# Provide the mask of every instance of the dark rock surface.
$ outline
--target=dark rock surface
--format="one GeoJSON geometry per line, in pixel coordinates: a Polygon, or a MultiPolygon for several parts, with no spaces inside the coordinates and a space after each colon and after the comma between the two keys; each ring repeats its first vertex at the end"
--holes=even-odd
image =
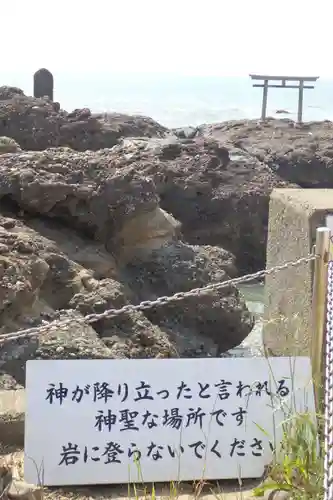
{"type": "Polygon", "coordinates": [[[140,175],[130,166],[118,171],[112,164],[112,159],[107,151],[79,153],[66,148],[56,148],[40,152],[22,152],[15,155],[5,154],[1,156],[0,169],[0,199],[12,200],[23,210],[55,218],[69,224],[76,229],[80,229],[93,237],[104,241],[123,226],[125,220],[140,213],[153,211],[158,205],[158,198],[153,181],[140,175]]]}
{"type": "MultiPolygon", "coordinates": [[[[177,347],[180,352],[185,352],[189,356],[195,354],[198,349],[204,350],[204,335],[212,338],[219,348],[219,353],[226,351],[232,342],[234,347],[240,344],[247,335],[253,324],[253,318],[246,310],[238,292],[235,293],[234,286],[204,294],[191,296],[162,306],[155,307],[145,312],[146,316],[153,322],[170,330],[169,335],[177,339],[177,347]],[[202,344],[194,343],[193,332],[202,337],[202,344]]],[[[211,258],[210,247],[190,246],[181,242],[166,244],[166,245],[131,261],[127,266],[131,288],[135,291],[139,300],[154,300],[164,295],[173,295],[179,292],[186,292],[193,289],[202,287],[209,283],[224,282],[228,276],[226,270],[233,274],[230,264],[230,255],[221,249],[219,256],[214,248],[215,256],[211,258]]]]}
{"type": "Polygon", "coordinates": [[[333,188],[333,123],[329,121],[311,122],[299,125],[288,119],[279,120],[269,119],[265,124],[254,120],[225,122],[211,125],[203,125],[200,129],[200,133],[206,137],[215,139],[228,147],[237,147],[267,165],[269,169],[287,181],[295,183],[304,188],[333,188]]]}
{"type": "Polygon", "coordinates": [[[236,255],[238,268],[242,271],[256,270],[263,267],[265,260],[265,249],[267,230],[269,194],[274,187],[286,187],[291,185],[261,161],[238,147],[212,139],[201,136],[193,139],[180,139],[175,137],[167,139],[127,139],[109,152],[118,168],[126,168],[130,165],[137,171],[154,180],[160,200],[160,205],[181,221],[184,238],[192,244],[206,244],[223,247],[236,255]]]}
{"type": "MultiPolygon", "coordinates": [[[[14,339],[0,346],[0,369],[23,384],[25,360],[33,358],[85,358],[199,356],[216,355],[238,345],[253,328],[253,319],[237,289],[231,286],[206,295],[194,296],[168,306],[154,307],[150,311],[125,313],[115,318],[104,318],[82,328],[77,318],[145,300],[154,300],[160,296],[182,292],[214,282],[221,282],[237,274],[234,257],[226,251],[218,248],[192,246],[179,240],[179,223],[159,207],[159,197],[153,177],[137,167],[136,163],[120,165],[125,157],[115,149],[81,153],[65,148],[55,148],[39,152],[29,151],[3,154],[0,158],[0,265],[0,327],[3,334],[25,328],[39,326],[56,319],[71,318],[74,326],[58,326],[35,337],[19,340],[14,339]]],[[[156,139],[162,155],[174,156],[181,144],[159,144],[160,139],[156,139]]]]}
{"type": "Polygon", "coordinates": [[[109,148],[117,144],[120,138],[128,136],[134,137],[139,136],[164,136],[167,129],[148,117],[135,116],[113,113],[94,115],[87,109],[77,109],[70,113],[60,109],[59,103],[49,101],[48,99],[36,98],[24,95],[23,91],[14,87],[0,87],[0,136],[12,137],[22,149],[35,150],[41,150],[51,147],[67,146],[80,151],[109,148]]]}
{"type": "Polygon", "coordinates": [[[17,88],[1,87],[0,95],[0,333],[4,334],[56,320],[71,319],[73,327],[61,325],[33,337],[0,344],[0,368],[3,387],[12,387],[17,381],[23,384],[25,360],[33,358],[106,358],[123,357],[214,356],[240,344],[252,329],[253,319],[237,289],[230,286],[170,303],[95,321],[82,327],[83,316],[189,290],[264,267],[269,195],[274,187],[332,187],[333,127],[332,122],[314,123],[297,126],[289,120],[241,121],[168,130],[148,118],[114,114],[93,115],[88,108],[65,113],[57,103],[25,96],[17,88]]]}
{"type": "MultiPolygon", "coordinates": [[[[332,150],[333,126],[331,122],[312,123],[296,126],[290,119],[268,120],[265,124],[255,120],[234,121],[169,130],[149,118],[112,113],[92,114],[89,109],[77,109],[70,113],[61,110],[59,104],[46,100],[27,97],[18,88],[0,87],[0,135],[11,137],[24,149],[41,150],[51,146],[69,146],[77,150],[91,149],[90,158],[87,151],[84,161],[81,157],[71,157],[67,180],[73,178],[72,186],[62,191],[65,198],[73,196],[72,190],[77,191],[81,167],[93,178],[103,177],[107,165],[114,169],[123,169],[122,174],[114,173],[114,177],[118,176],[117,191],[122,190],[122,178],[126,166],[128,176],[143,175],[154,181],[160,201],[160,206],[181,222],[183,236],[191,244],[218,245],[236,254],[238,270],[245,272],[264,267],[269,195],[273,187],[330,187],[332,183],[332,150]]],[[[64,188],[55,185],[56,177],[54,172],[46,182],[47,199],[55,192],[54,216],[67,220],[68,210],[59,199],[59,192],[64,188]]],[[[29,153],[20,159],[25,163],[52,163],[56,173],[57,163],[64,169],[61,157],[68,149],[64,148],[50,154],[43,152],[34,157],[29,153]]],[[[77,219],[76,227],[82,226],[82,222],[92,207],[84,201],[84,193],[73,212],[84,210],[77,219]]],[[[115,178],[109,187],[99,187],[104,198],[109,196],[108,189],[114,190],[115,178]]],[[[92,203],[98,219],[100,212],[96,198],[92,203]]],[[[94,234],[96,228],[94,223],[87,231],[94,234]]],[[[81,191],[92,188],[83,183],[81,191]]],[[[138,196],[143,183],[142,179],[138,184],[138,196]]],[[[117,212],[122,210],[113,198],[117,212]]],[[[98,225],[104,225],[105,213],[98,225]]],[[[20,200],[20,205],[24,206],[27,200],[20,200]]],[[[28,174],[27,182],[33,184],[28,174]]],[[[126,175],[123,182],[129,182],[126,175]]]]}

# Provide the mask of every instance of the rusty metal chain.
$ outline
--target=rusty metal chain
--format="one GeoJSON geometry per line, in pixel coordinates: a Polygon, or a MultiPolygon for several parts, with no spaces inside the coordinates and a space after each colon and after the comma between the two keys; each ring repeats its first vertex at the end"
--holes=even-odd
{"type": "MultiPolygon", "coordinates": [[[[90,314],[80,318],[70,318],[63,320],[56,320],[44,325],[6,334],[0,335],[0,345],[13,340],[32,337],[44,332],[67,326],[73,323],[93,323],[100,320],[113,318],[119,315],[136,311],[144,311],[156,307],[166,305],[173,302],[180,301],[192,296],[197,296],[215,291],[232,286],[262,278],[268,275],[307,263],[315,259],[318,256],[311,254],[306,257],[282,264],[269,269],[265,269],[252,274],[249,274],[222,282],[213,283],[201,288],[196,288],[186,292],[181,292],[177,293],[172,296],[163,296],[151,301],[144,301],[136,305],[131,304],[126,305],[119,309],[110,309],[98,314],[90,314]]],[[[63,310],[67,313],[71,310],[63,310]]]]}

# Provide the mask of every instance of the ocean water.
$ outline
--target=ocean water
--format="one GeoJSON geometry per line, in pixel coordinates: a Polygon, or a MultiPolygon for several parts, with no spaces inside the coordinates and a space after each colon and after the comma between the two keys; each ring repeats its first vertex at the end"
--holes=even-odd
{"type": "MultiPolygon", "coordinates": [[[[150,116],[164,125],[170,127],[177,127],[244,118],[259,118],[261,111],[262,89],[253,88],[251,77],[214,77],[202,76],[198,77],[165,75],[125,75],[106,73],[81,73],[72,74],[61,72],[54,72],[55,99],[61,103],[62,108],[69,110],[82,107],[89,107],[93,112],[112,111],[150,116]]],[[[304,90],[304,121],[333,119],[333,81],[319,79],[315,84],[315,90],[304,90]]],[[[268,89],[268,116],[296,118],[298,99],[298,91],[294,89],[268,89]],[[289,115],[275,114],[278,109],[288,110],[289,115]]],[[[33,92],[32,75],[1,71],[1,85],[14,85],[20,87],[29,95],[33,92]]]]}
{"type": "Polygon", "coordinates": [[[259,356],[262,354],[263,346],[262,332],[263,328],[264,298],[264,284],[245,284],[238,287],[239,288],[245,299],[247,307],[254,315],[255,319],[255,323],[254,327],[246,339],[237,347],[228,351],[234,356],[259,356]]]}

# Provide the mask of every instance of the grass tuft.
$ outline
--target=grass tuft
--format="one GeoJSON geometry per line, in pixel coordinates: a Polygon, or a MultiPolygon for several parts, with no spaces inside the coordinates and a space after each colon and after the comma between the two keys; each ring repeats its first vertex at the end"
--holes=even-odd
{"type": "MultiPolygon", "coordinates": [[[[264,496],[265,492],[273,490],[284,491],[289,491],[291,500],[322,500],[324,496],[324,448],[318,437],[317,425],[314,420],[313,415],[307,413],[303,414],[297,414],[283,422],[282,427],[282,439],[279,451],[275,453],[274,460],[269,468],[266,481],[254,490],[254,495],[258,497],[264,496]]],[[[317,421],[321,420],[317,417],[317,421]]]]}

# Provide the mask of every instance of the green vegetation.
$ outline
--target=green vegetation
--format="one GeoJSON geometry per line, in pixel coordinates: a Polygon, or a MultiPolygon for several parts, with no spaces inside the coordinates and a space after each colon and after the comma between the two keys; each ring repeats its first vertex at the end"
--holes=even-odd
{"type": "MultiPolygon", "coordinates": [[[[263,496],[266,490],[281,490],[290,492],[290,498],[293,500],[322,500],[324,496],[324,448],[322,443],[318,437],[317,426],[312,415],[308,414],[296,414],[282,424],[283,436],[279,452],[275,455],[274,460],[268,472],[268,477],[262,486],[256,488],[254,492],[255,496],[263,496]]],[[[318,423],[321,424],[321,419],[317,418],[318,423]]]]}

